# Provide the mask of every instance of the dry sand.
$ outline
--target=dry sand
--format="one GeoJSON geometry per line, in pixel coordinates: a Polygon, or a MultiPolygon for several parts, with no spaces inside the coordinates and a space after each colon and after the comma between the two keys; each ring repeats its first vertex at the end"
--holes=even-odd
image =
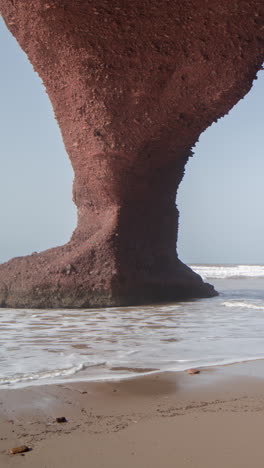
{"type": "Polygon", "coordinates": [[[186,373],[164,373],[120,382],[102,383],[66,383],[59,385],[37,386],[25,389],[0,391],[0,467],[55,468],[177,468],[187,467],[208,468],[223,468],[264,467],[264,364],[262,360],[243,364],[204,370],[199,374],[190,376],[186,373]],[[23,455],[7,455],[8,449],[23,444],[30,446],[33,450],[23,455]],[[56,417],[67,417],[67,423],[55,423],[56,417]]]}

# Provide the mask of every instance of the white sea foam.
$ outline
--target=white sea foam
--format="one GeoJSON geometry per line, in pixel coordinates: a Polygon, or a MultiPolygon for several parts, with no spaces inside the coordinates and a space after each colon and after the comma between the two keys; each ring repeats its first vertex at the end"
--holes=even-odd
{"type": "Polygon", "coordinates": [[[213,278],[217,279],[238,278],[243,278],[264,277],[264,265],[190,265],[191,268],[205,279],[213,278]]]}
{"type": "Polygon", "coordinates": [[[43,371],[27,373],[22,373],[14,374],[13,376],[5,377],[0,378],[0,385],[21,384],[28,384],[32,382],[37,382],[42,383],[41,380],[50,381],[54,381],[54,379],[66,377],[72,376],[91,367],[96,367],[105,364],[103,363],[98,363],[97,365],[95,364],[90,365],[86,364],[81,364],[73,366],[68,368],[62,369],[56,369],[47,371],[43,371]]]}
{"type": "Polygon", "coordinates": [[[223,302],[222,305],[233,308],[242,308],[254,310],[264,310],[264,305],[262,304],[251,303],[240,301],[225,301],[227,302],[223,302]]]}

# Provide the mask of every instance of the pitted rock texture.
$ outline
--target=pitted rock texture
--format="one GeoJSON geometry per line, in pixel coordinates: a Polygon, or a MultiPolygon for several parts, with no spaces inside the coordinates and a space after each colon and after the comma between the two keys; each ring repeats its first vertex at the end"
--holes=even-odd
{"type": "Polygon", "coordinates": [[[127,305],[215,295],[215,290],[179,260],[175,251],[178,226],[178,214],[175,204],[177,189],[184,172],[184,167],[199,136],[210,124],[228,112],[249,90],[263,60],[263,0],[182,0],[86,0],[0,0],[0,11],[8,27],[26,53],[43,81],[52,104],[75,175],[73,191],[73,198],[78,210],[78,224],[69,244],[30,256],[14,259],[0,266],[0,305],[14,307],[82,307],[127,305]]]}

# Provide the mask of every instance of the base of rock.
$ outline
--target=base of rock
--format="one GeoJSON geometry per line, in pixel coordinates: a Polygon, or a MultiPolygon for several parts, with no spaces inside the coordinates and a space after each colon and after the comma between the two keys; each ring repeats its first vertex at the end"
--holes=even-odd
{"type": "Polygon", "coordinates": [[[170,265],[167,272],[163,271],[156,274],[143,271],[135,272],[133,276],[130,271],[126,274],[114,270],[110,260],[101,255],[99,259],[94,258],[94,253],[90,250],[84,253],[85,246],[81,247],[82,252],[70,243],[65,246],[48,250],[40,254],[33,254],[29,256],[15,258],[5,263],[0,266],[0,308],[41,308],[45,309],[72,308],[89,308],[131,306],[145,304],[162,303],[199,298],[212,297],[218,294],[210,284],[203,282],[200,276],[195,273],[188,267],[175,258],[174,265],[170,265]]]}

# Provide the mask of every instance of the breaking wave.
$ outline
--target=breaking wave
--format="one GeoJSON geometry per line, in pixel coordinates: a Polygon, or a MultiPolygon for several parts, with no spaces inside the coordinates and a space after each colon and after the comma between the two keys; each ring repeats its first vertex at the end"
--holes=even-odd
{"type": "Polygon", "coordinates": [[[264,305],[262,304],[256,304],[239,301],[227,301],[222,303],[223,306],[234,308],[241,308],[259,310],[264,310],[264,305]]]}
{"type": "Polygon", "coordinates": [[[189,265],[193,270],[205,279],[213,278],[217,279],[238,278],[243,278],[264,277],[264,265],[189,265]]]}

